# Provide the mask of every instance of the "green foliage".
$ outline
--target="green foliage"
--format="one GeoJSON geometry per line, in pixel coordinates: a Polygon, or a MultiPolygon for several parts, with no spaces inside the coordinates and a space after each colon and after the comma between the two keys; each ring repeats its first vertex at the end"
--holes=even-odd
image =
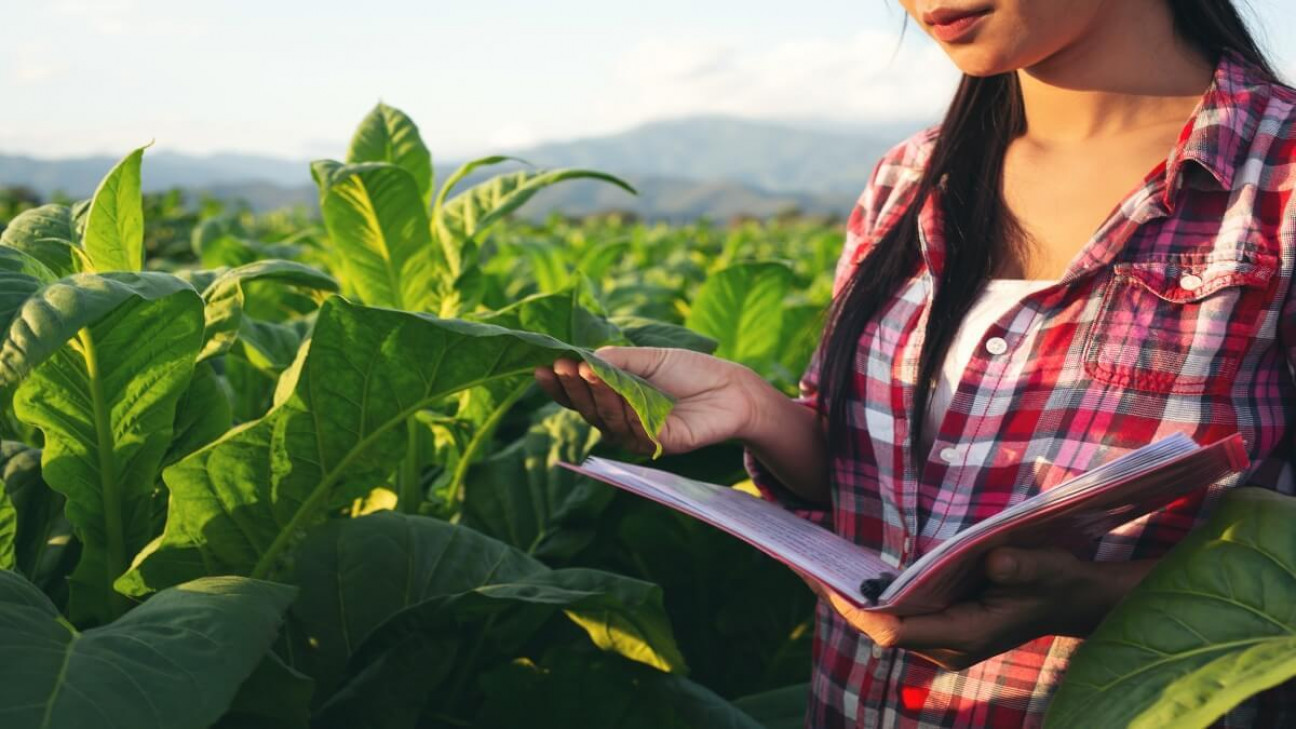
{"type": "Polygon", "coordinates": [[[766,729],[801,729],[804,725],[810,688],[808,684],[798,684],[743,697],[735,701],[734,705],[755,719],[766,729]]]}
{"type": "Polygon", "coordinates": [[[72,529],[63,513],[65,500],[62,495],[50,489],[41,476],[41,454],[39,450],[11,441],[0,441],[0,477],[7,497],[14,507],[17,519],[14,546],[16,569],[60,605],[66,602],[66,579],[79,559],[80,545],[72,539],[72,529]]]}
{"type": "MultiPolygon", "coordinates": [[[[811,596],[793,577],[747,546],[557,466],[610,447],[574,413],[556,407],[534,384],[532,370],[562,357],[584,360],[626,397],[652,434],[661,430],[672,399],[592,354],[603,345],[676,347],[737,354],[782,388],[792,387],[813,337],[770,349],[826,301],[835,235],[796,223],[722,230],[704,222],[678,230],[616,221],[520,223],[512,215],[543,190],[570,180],[592,180],[634,191],[614,175],[588,170],[516,170],[484,177],[504,156],[471,161],[437,187],[430,155],[411,119],[380,103],[358,127],[344,162],[316,162],[322,226],[299,211],[264,214],[172,193],[142,195],[140,149],[110,170],[92,199],[69,205],[24,203],[0,234],[0,570],[0,664],[25,668],[0,690],[6,726],[205,726],[251,728],[515,726],[520,716],[558,726],[755,727],[729,700],[805,680],[811,596]],[[741,316],[748,298],[704,292],[735,270],[778,270],[753,301],[782,314],[782,332],[764,332],[741,316]]],[[[661,458],[662,466],[721,481],[742,478],[736,447],[661,458]]]]}
{"type": "Polygon", "coordinates": [[[135,150],[115,166],[100,184],[92,199],[87,216],[82,246],[94,269],[100,272],[123,271],[140,271],[143,264],[143,240],[144,228],[142,195],[140,189],[140,170],[144,148],[135,150]]]}
{"type": "Polygon", "coordinates": [[[50,204],[25,211],[12,220],[0,235],[0,246],[27,254],[38,261],[59,277],[82,271],[86,264],[85,256],[73,242],[78,238],[71,209],[64,205],[50,204]]]}
{"type": "Polygon", "coordinates": [[[494,729],[524,726],[540,729],[565,729],[569,727],[612,727],[634,729],[761,729],[762,725],[702,685],[679,676],[652,671],[609,655],[589,655],[568,650],[547,655],[543,662],[520,661],[499,668],[484,676],[488,705],[477,726],[494,729]]]}
{"type": "Polygon", "coordinates": [[[1209,522],[1176,546],[1078,649],[1048,711],[1045,725],[1051,729],[1098,726],[1205,728],[1249,696],[1296,677],[1296,532],[1290,527],[1296,517],[1296,499],[1249,486],[1230,491],[1209,522]]]}
{"type": "Polygon", "coordinates": [[[172,286],[166,279],[133,277],[127,282],[81,274],[85,286],[66,289],[55,283],[30,300],[4,342],[4,352],[28,352],[28,359],[13,358],[14,369],[30,371],[16,392],[14,405],[16,417],[43,431],[43,477],[50,487],[67,497],[65,512],[82,546],[81,560],[71,579],[73,604],[69,617],[77,624],[107,623],[127,609],[126,601],[111,588],[112,582],[126,570],[131,558],[150,540],[150,502],[159,465],[171,442],[176,402],[187,388],[202,335],[202,304],[192,289],[172,286]],[[50,352],[43,362],[30,354],[50,352]],[[73,335],[71,322],[85,321],[73,335]]]}
{"type": "Polygon", "coordinates": [[[326,726],[352,726],[377,716],[416,715],[428,709],[441,714],[471,712],[481,697],[468,694],[480,669],[512,660],[538,629],[559,614],[585,631],[594,645],[664,671],[684,669],[661,603],[660,589],[647,583],[592,570],[552,570],[519,551],[470,530],[430,518],[385,512],[356,519],[330,522],[299,548],[293,580],[303,591],[294,613],[305,642],[296,654],[298,665],[315,679],[324,699],[319,709],[326,726]],[[408,687],[407,691],[393,692],[391,687],[408,687]]]}
{"type": "Polygon", "coordinates": [[[0,571],[0,660],[12,669],[0,685],[0,706],[4,706],[5,726],[15,729],[94,726],[106,721],[141,729],[203,729],[224,713],[238,688],[273,641],[284,612],[296,592],[289,586],[231,577],[206,578],[168,589],[112,624],[80,632],[66,622],[48,599],[35,587],[14,572],[0,571]]]}
{"type": "Polygon", "coordinates": [[[741,362],[759,370],[767,370],[782,347],[782,327],[785,302],[791,285],[792,271],[779,263],[744,263],[713,273],[700,290],[690,309],[685,323],[687,327],[719,341],[716,356],[741,362]]]}
{"type": "Polygon", "coordinates": [[[369,305],[416,311],[432,311],[437,303],[439,262],[432,244],[429,221],[415,179],[404,169],[388,163],[369,163],[342,165],[326,161],[315,163],[313,170],[321,192],[321,205],[325,222],[344,270],[343,278],[360,299],[369,305]]]}
{"type": "Polygon", "coordinates": [[[353,136],[347,156],[347,163],[352,164],[367,162],[387,162],[405,170],[413,177],[423,206],[429,203],[434,180],[431,155],[420,136],[417,125],[401,111],[380,102],[363,120],[353,136]]]}

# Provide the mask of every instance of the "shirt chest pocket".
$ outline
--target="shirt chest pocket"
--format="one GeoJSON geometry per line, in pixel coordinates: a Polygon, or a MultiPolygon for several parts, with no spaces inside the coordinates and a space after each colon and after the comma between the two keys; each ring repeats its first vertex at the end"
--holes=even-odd
{"type": "Polygon", "coordinates": [[[1162,260],[1115,263],[1104,287],[1099,310],[1082,350],[1085,372],[1099,382],[1160,394],[1221,394],[1228,391],[1251,343],[1261,317],[1269,303],[1269,282],[1278,268],[1276,255],[1245,251],[1237,260],[1209,260],[1210,254],[1183,254],[1162,260]]]}

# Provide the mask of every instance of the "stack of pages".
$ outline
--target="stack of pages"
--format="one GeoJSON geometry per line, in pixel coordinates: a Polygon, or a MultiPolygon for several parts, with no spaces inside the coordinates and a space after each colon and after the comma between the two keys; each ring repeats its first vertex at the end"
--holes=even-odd
{"type": "Polygon", "coordinates": [[[863,608],[902,616],[936,612],[976,592],[982,581],[981,559],[988,550],[1003,545],[1026,547],[1060,546],[1081,553],[1096,537],[1248,467],[1249,463],[1240,434],[1235,433],[1204,446],[1180,432],[1126,454],[1023,501],[968,528],[936,546],[897,575],[895,567],[875,553],[778,506],[729,487],[693,480],[663,471],[604,458],[589,457],[580,465],[564,463],[560,465],[681,511],[736,536],[773,557],[822,582],[863,608]]]}

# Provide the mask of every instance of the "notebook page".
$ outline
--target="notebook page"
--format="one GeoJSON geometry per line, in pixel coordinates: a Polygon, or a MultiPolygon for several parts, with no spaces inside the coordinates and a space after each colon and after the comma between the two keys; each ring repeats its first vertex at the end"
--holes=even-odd
{"type": "Polygon", "coordinates": [[[815,577],[842,594],[858,600],[861,582],[895,569],[878,555],[774,504],[735,489],[690,479],[663,471],[591,456],[579,466],[560,462],[565,467],[662,503],[722,529],[777,559],[815,577]]]}

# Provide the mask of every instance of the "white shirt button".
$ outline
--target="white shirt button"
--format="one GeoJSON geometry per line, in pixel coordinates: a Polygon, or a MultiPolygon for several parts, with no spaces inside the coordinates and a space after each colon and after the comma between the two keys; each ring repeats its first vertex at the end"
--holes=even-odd
{"type": "Polygon", "coordinates": [[[906,555],[911,554],[913,549],[913,537],[905,537],[903,544],[903,550],[906,555]]]}
{"type": "Polygon", "coordinates": [[[951,447],[946,447],[940,453],[940,457],[948,463],[952,463],[958,458],[959,454],[958,449],[951,447]]]}
{"type": "Polygon", "coordinates": [[[874,659],[880,659],[882,655],[883,649],[877,643],[873,643],[871,649],[871,654],[874,659]]]}
{"type": "Polygon", "coordinates": [[[1199,276],[1192,274],[1185,274],[1180,280],[1180,285],[1183,289],[1191,291],[1200,288],[1204,281],[1199,276]]]}
{"type": "Polygon", "coordinates": [[[988,352],[994,355],[999,355],[1005,353],[1008,348],[1007,341],[1000,337],[995,337],[987,340],[985,347],[988,352]]]}

